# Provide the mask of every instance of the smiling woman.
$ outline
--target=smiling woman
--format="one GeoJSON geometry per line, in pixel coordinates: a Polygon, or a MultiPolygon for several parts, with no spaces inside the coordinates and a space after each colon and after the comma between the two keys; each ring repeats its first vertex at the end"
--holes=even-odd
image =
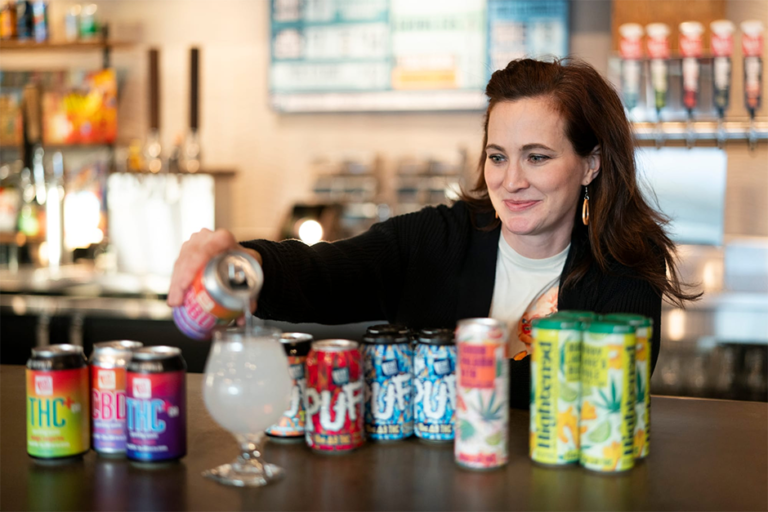
{"type": "MultiPolygon", "coordinates": [[[[674,267],[674,246],[663,230],[664,218],[648,206],[636,185],[632,134],[617,94],[589,65],[569,61],[552,63],[518,59],[494,74],[485,90],[490,100],[486,117],[482,156],[476,187],[451,206],[443,205],[390,219],[353,238],[330,243],[319,242],[311,246],[296,240],[277,242],[256,240],[239,243],[262,263],[265,276],[256,314],[264,319],[335,324],[383,320],[414,328],[455,328],[458,319],[489,316],[511,326],[511,405],[529,406],[529,375],[530,320],[563,309],[589,310],[601,314],[620,312],[641,314],[653,319],[652,362],[658,358],[662,295],[678,302],[697,297],[684,292],[674,267]],[[589,195],[590,218],[581,219],[582,190],[589,195]]],[[[178,306],[197,269],[217,253],[239,246],[230,233],[205,231],[193,236],[182,250],[175,267],[168,303],[178,306]]]]}

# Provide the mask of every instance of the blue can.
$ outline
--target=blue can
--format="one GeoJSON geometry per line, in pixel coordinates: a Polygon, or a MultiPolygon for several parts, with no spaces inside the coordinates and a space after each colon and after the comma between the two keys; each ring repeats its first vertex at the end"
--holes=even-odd
{"type": "Polygon", "coordinates": [[[414,433],[420,439],[428,441],[441,442],[454,441],[454,414],[456,407],[456,351],[453,331],[446,329],[425,329],[420,332],[416,339],[416,351],[414,359],[414,433]]]}
{"type": "Polygon", "coordinates": [[[412,374],[413,364],[413,352],[410,336],[402,329],[388,325],[377,325],[369,328],[363,339],[363,347],[365,394],[365,430],[369,439],[379,441],[398,440],[410,437],[413,432],[412,374]]]}

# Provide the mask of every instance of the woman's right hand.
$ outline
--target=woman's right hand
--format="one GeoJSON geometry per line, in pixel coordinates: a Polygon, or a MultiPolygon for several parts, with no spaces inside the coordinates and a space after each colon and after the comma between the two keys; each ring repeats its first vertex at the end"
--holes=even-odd
{"type": "Polygon", "coordinates": [[[197,273],[210,259],[219,254],[234,249],[241,250],[250,254],[261,264],[262,260],[260,255],[256,251],[242,247],[237,241],[232,233],[223,229],[212,231],[208,229],[204,229],[192,235],[182,246],[174,267],[167,299],[167,304],[171,307],[177,307],[183,303],[184,295],[197,273]]]}

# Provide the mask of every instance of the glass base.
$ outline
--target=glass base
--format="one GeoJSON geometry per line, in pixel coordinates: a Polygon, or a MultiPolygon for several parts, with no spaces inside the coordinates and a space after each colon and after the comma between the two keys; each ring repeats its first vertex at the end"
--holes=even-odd
{"type": "Polygon", "coordinates": [[[202,475],[223,484],[240,487],[258,487],[266,485],[273,481],[280,479],[283,475],[283,469],[276,465],[267,463],[258,465],[250,463],[235,462],[230,464],[225,464],[209,470],[204,471],[202,475]]]}

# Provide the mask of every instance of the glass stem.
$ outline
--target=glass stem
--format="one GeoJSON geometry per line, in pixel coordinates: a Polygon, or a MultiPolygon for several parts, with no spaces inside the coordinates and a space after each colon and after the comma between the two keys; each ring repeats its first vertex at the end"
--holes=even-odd
{"type": "Polygon", "coordinates": [[[264,470],[263,449],[266,437],[264,432],[261,433],[244,436],[239,434],[236,437],[240,445],[241,453],[238,457],[238,464],[244,467],[250,467],[254,470],[260,472],[264,470]]]}

